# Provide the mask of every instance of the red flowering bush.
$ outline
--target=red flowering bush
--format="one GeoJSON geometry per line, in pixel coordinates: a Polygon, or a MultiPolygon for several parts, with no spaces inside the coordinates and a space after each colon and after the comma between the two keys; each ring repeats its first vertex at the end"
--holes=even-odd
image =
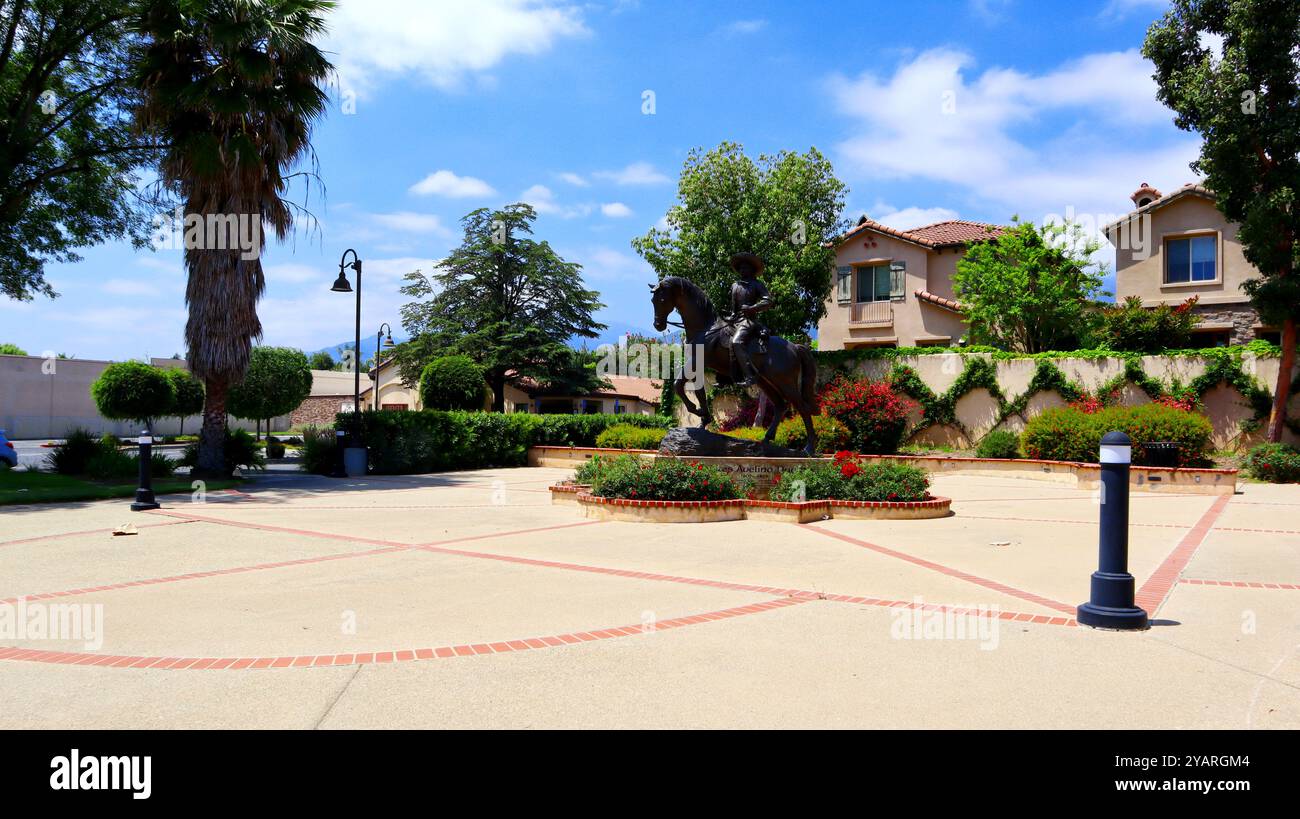
{"type": "Polygon", "coordinates": [[[1291,445],[1279,443],[1265,443],[1254,447],[1247,456],[1245,467],[1250,476],[1259,480],[1275,483],[1300,483],[1300,451],[1291,445]]]}
{"type": "Polygon", "coordinates": [[[1079,398],[1074,401],[1069,403],[1069,407],[1085,414],[1095,414],[1105,408],[1105,404],[1100,397],[1084,392],[1079,398]]]}
{"type": "Polygon", "coordinates": [[[1197,402],[1194,397],[1190,396],[1174,397],[1176,396],[1163,396],[1154,400],[1153,403],[1166,407],[1179,410],[1186,412],[1194,412],[1197,408],[1197,402]]]}
{"type": "Polygon", "coordinates": [[[741,494],[729,476],[717,468],[674,458],[643,458],[633,455],[623,455],[612,458],[601,457],[599,467],[587,473],[592,485],[591,494],[603,497],[648,500],[694,501],[699,500],[717,500],[740,498],[741,494]]]}
{"type": "Polygon", "coordinates": [[[823,411],[843,424],[849,431],[848,445],[855,451],[868,454],[892,454],[897,452],[907,425],[908,417],[917,403],[897,393],[888,381],[875,382],[859,377],[848,377],[840,375],[822,389],[820,400],[823,411]]]}
{"type": "Polygon", "coordinates": [[[928,499],[929,479],[922,470],[902,463],[864,461],[848,451],[840,451],[833,459],[783,472],[771,493],[772,500],[791,502],[823,499],[869,501],[918,501],[928,499]]]}

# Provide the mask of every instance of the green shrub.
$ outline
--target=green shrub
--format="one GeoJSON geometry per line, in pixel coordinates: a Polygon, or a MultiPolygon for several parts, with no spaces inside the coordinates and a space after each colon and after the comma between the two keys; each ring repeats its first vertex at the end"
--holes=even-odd
{"type": "Polygon", "coordinates": [[[602,465],[593,473],[592,494],[603,497],[648,500],[692,501],[734,499],[742,496],[729,476],[718,468],[676,458],[642,458],[635,455],[621,455],[608,460],[602,459],[602,465]]]}
{"type": "Polygon", "coordinates": [[[266,458],[279,459],[285,457],[286,446],[276,438],[270,437],[265,446],[266,458]]]}
{"type": "Polygon", "coordinates": [[[487,388],[483,370],[469,356],[455,355],[437,358],[426,365],[420,377],[419,390],[423,408],[427,410],[481,410],[484,406],[487,388]]]}
{"type": "Polygon", "coordinates": [[[1000,459],[1015,459],[1019,457],[1019,436],[1007,430],[993,430],[984,436],[978,444],[976,455],[981,458],[1000,459]]]}
{"type": "Polygon", "coordinates": [[[1150,403],[1132,407],[1110,407],[1089,414],[1073,407],[1053,408],[1030,420],[1021,438],[1022,450],[1028,458],[1093,463],[1098,461],[1101,438],[1107,433],[1116,430],[1124,432],[1133,440],[1133,464],[1142,465],[1149,463],[1143,444],[1154,442],[1174,442],[1179,444],[1179,466],[1197,466],[1209,463],[1213,427],[1204,416],[1162,404],[1150,403]]]}
{"type": "MultiPolygon", "coordinates": [[[[818,437],[818,452],[831,453],[847,449],[852,435],[847,427],[836,418],[823,414],[813,417],[814,429],[818,437]]],[[[791,449],[802,449],[806,442],[806,430],[800,417],[792,417],[783,420],[779,425],[773,440],[775,445],[791,449]]],[[[723,434],[748,440],[762,440],[767,428],[747,426],[729,429],[723,434]]]]}
{"type": "Polygon", "coordinates": [[[607,428],[596,437],[596,446],[602,448],[652,450],[656,451],[667,430],[646,428],[623,424],[617,424],[607,428]]]}
{"type": "MultiPolygon", "coordinates": [[[[417,412],[364,412],[360,414],[339,414],[338,429],[355,430],[369,446],[371,471],[375,474],[412,474],[493,466],[516,466],[525,464],[528,447],[541,445],[594,447],[599,434],[613,425],[628,425],[652,429],[667,429],[673,421],[659,416],[619,415],[552,415],[425,410],[417,412]]],[[[326,475],[334,469],[332,462],[322,468],[305,463],[304,467],[326,475]]]]}
{"type": "Polygon", "coordinates": [[[1288,444],[1276,443],[1265,443],[1252,448],[1247,457],[1245,467],[1248,475],[1259,480],[1275,483],[1300,483],[1300,450],[1288,444]]]}
{"type": "Polygon", "coordinates": [[[1196,302],[1195,296],[1179,305],[1160,305],[1153,308],[1144,306],[1141,297],[1128,296],[1122,305],[1103,310],[1103,338],[1108,348],[1119,351],[1148,352],[1161,352],[1172,349],[1182,349],[1190,346],[1193,332],[1199,320],[1192,308],[1196,302]]]}
{"type": "Polygon", "coordinates": [[[100,440],[83,428],[75,428],[66,432],[64,441],[54,447],[45,459],[45,465],[48,470],[63,475],[85,475],[90,459],[101,452],[100,440]]]}
{"type": "MultiPolygon", "coordinates": [[[[224,442],[224,456],[227,470],[242,469],[265,471],[266,462],[253,435],[245,430],[227,428],[224,442]]],[[[180,464],[191,467],[197,466],[199,444],[195,442],[186,446],[180,464]]]]}
{"type": "Polygon", "coordinates": [[[582,463],[575,470],[573,481],[574,483],[589,486],[593,484],[597,475],[611,459],[607,456],[595,455],[582,463]]]}
{"type": "Polygon", "coordinates": [[[901,501],[905,502],[925,500],[929,497],[929,479],[923,470],[905,464],[886,461],[864,461],[847,452],[839,452],[834,459],[785,471],[780,476],[771,493],[772,500],[791,502],[805,500],[901,501]]]}
{"type": "Polygon", "coordinates": [[[320,428],[313,426],[303,427],[301,439],[302,447],[301,469],[316,474],[332,474],[337,466],[338,452],[335,431],[331,427],[320,428]]]}

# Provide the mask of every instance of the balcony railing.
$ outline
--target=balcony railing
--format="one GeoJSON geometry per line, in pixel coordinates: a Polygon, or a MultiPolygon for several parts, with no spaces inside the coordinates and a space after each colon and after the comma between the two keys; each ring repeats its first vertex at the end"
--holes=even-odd
{"type": "Polygon", "coordinates": [[[893,324],[893,314],[892,303],[888,301],[876,301],[878,302],[855,303],[851,304],[851,312],[850,323],[854,325],[872,325],[887,326],[893,324]]]}

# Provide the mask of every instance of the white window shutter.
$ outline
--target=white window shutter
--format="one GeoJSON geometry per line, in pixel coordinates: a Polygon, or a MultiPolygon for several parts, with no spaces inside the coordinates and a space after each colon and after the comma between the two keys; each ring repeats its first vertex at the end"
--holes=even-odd
{"type": "Polygon", "coordinates": [[[906,285],[906,263],[903,261],[895,261],[890,264],[891,284],[891,299],[898,300],[905,299],[906,285]]]}
{"type": "Polygon", "coordinates": [[[836,272],[836,295],[837,303],[842,304],[846,304],[851,303],[853,295],[852,294],[853,270],[851,266],[839,266],[836,272]]]}

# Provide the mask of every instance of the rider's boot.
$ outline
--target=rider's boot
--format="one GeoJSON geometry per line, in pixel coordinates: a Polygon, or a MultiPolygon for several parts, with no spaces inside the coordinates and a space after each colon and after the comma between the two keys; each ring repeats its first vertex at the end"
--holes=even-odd
{"type": "Polygon", "coordinates": [[[753,387],[756,383],[758,375],[752,361],[748,351],[741,345],[737,345],[733,347],[733,352],[740,366],[742,380],[736,382],[736,386],[743,388],[753,387]]]}

